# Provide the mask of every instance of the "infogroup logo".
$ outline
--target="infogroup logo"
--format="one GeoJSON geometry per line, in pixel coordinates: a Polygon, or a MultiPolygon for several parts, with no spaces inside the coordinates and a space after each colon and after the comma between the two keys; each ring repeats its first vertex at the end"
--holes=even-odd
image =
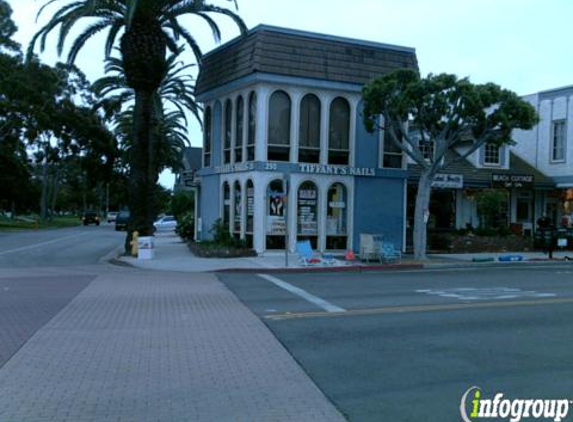
{"type": "Polygon", "coordinates": [[[506,419],[512,422],[519,422],[524,419],[537,420],[545,420],[559,422],[566,418],[573,401],[566,399],[508,399],[504,398],[504,394],[499,392],[495,393],[492,399],[487,399],[483,397],[482,390],[475,386],[470,388],[463,394],[460,405],[460,410],[462,418],[464,422],[475,422],[481,419],[492,418],[497,418],[495,420],[506,419]]]}

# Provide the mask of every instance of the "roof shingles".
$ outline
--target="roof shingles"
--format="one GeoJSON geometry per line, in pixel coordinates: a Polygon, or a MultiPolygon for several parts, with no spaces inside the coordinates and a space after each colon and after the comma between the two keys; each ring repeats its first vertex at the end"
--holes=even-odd
{"type": "Polygon", "coordinates": [[[408,48],[302,32],[280,28],[264,26],[257,26],[245,36],[237,38],[208,54],[204,57],[202,69],[197,80],[196,93],[199,95],[250,74],[258,72],[355,84],[362,85],[383,74],[399,68],[419,69],[414,49],[408,48]]]}

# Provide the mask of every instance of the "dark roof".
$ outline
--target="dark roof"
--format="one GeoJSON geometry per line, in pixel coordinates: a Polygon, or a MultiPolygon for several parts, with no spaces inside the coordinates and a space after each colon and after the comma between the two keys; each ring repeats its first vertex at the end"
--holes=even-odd
{"type": "Polygon", "coordinates": [[[203,63],[196,85],[196,91],[198,95],[242,77],[258,72],[297,77],[309,78],[362,85],[383,74],[399,68],[408,68],[419,69],[414,49],[410,48],[345,38],[261,25],[251,30],[248,34],[235,39],[204,56],[203,63]]]}
{"type": "MultiPolygon", "coordinates": [[[[464,186],[473,187],[490,187],[492,179],[492,174],[513,174],[517,175],[528,174],[534,175],[534,181],[536,188],[547,189],[555,188],[555,182],[549,177],[544,174],[510,151],[510,165],[509,169],[490,168],[476,168],[466,159],[459,160],[441,173],[447,174],[462,174],[464,178],[464,186]]],[[[410,164],[408,167],[408,178],[409,182],[415,182],[419,179],[420,173],[420,167],[416,164],[410,164]]],[[[448,161],[459,159],[460,155],[456,151],[449,150],[445,156],[448,161]]]]}
{"type": "Polygon", "coordinates": [[[183,170],[187,171],[190,170],[197,170],[201,169],[202,165],[202,148],[198,147],[187,147],[183,152],[183,157],[182,162],[183,170]]]}

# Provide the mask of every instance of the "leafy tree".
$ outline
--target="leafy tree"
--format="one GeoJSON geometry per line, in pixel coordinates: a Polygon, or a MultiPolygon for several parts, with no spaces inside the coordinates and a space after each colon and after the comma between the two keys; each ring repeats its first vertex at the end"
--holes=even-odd
{"type": "Polygon", "coordinates": [[[0,0],[0,49],[5,49],[12,52],[19,52],[20,47],[18,43],[12,40],[12,36],[17,32],[17,27],[11,18],[12,10],[9,4],[4,0],[0,0]]]}
{"type": "Polygon", "coordinates": [[[175,192],[171,200],[171,212],[176,218],[178,221],[185,213],[193,213],[194,209],[194,198],[192,194],[188,192],[180,190],[180,191],[175,192]]]}
{"type": "MultiPolygon", "coordinates": [[[[72,29],[80,20],[86,19],[91,22],[74,40],[69,50],[68,62],[72,63],[87,41],[97,33],[109,28],[105,49],[108,58],[118,39],[121,52],[127,85],[135,91],[135,100],[133,126],[133,160],[131,164],[131,196],[132,229],[137,229],[141,235],[153,235],[153,196],[158,175],[152,161],[154,134],[157,129],[157,121],[154,117],[154,107],[156,96],[167,66],[166,49],[176,52],[178,48],[177,39],[181,38],[190,46],[199,61],[201,57],[201,51],[193,35],[180,23],[179,18],[186,15],[194,15],[204,20],[209,26],[216,40],[220,39],[220,30],[209,13],[222,14],[229,17],[238,25],[242,32],[246,32],[246,26],[237,14],[227,9],[211,5],[201,0],[79,0],[72,3],[67,3],[54,13],[51,19],[34,37],[29,48],[30,53],[38,41],[43,50],[48,34],[60,26],[57,48],[61,55],[67,37],[72,29]]],[[[59,0],[46,1],[40,13],[49,5],[59,0]]]]}
{"type": "Polygon", "coordinates": [[[417,260],[426,259],[427,219],[432,183],[437,173],[447,169],[453,162],[447,158],[446,151],[456,149],[460,155],[460,160],[466,159],[478,149],[488,143],[500,146],[512,143],[511,134],[513,129],[530,129],[537,123],[537,116],[533,107],[521,99],[517,95],[494,84],[472,84],[467,78],[461,79],[449,74],[431,75],[422,79],[417,72],[410,70],[398,70],[375,80],[364,87],[364,123],[369,131],[384,130],[393,144],[420,166],[421,172],[416,200],[414,227],[414,255],[417,260]]]}

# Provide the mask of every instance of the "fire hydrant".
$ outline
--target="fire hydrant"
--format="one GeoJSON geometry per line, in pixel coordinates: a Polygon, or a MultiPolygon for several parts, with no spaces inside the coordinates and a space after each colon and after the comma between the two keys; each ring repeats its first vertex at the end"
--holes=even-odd
{"type": "Polygon", "coordinates": [[[138,231],[133,231],[132,236],[132,240],[130,241],[131,247],[131,252],[132,256],[137,257],[138,255],[138,231]]]}

